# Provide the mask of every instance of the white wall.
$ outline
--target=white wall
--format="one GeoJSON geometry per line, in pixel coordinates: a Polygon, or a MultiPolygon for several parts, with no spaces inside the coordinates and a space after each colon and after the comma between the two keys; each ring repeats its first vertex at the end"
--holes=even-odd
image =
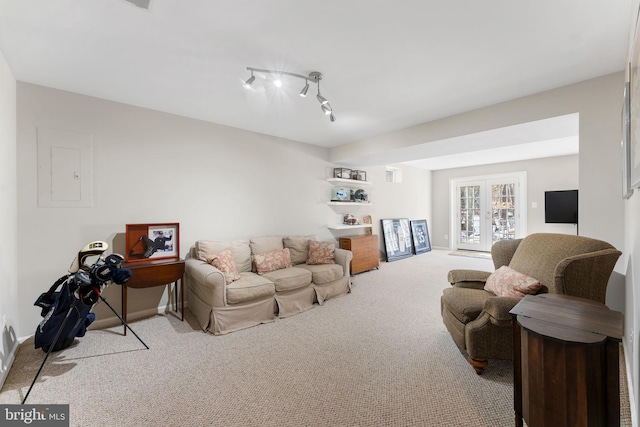
{"type": "Polygon", "coordinates": [[[450,195],[450,179],[525,171],[527,175],[527,233],[548,232],[570,234],[576,234],[576,227],[571,224],[544,224],[544,191],[551,190],[566,190],[578,188],[578,155],[572,155],[497,164],[433,171],[432,176],[432,189],[434,200],[439,202],[433,204],[433,234],[432,241],[434,246],[449,248],[456,236],[449,236],[449,240],[445,239],[445,235],[449,235],[451,230],[450,195]],[[537,203],[538,208],[532,208],[533,202],[537,203]]]}
{"type": "MultiPolygon", "coordinates": [[[[640,339],[638,335],[640,331],[640,292],[636,290],[636,282],[640,287],[640,189],[636,188],[630,199],[624,203],[624,220],[625,234],[624,249],[622,259],[626,293],[625,308],[625,346],[628,374],[631,386],[630,396],[633,410],[632,415],[634,425],[638,425],[638,410],[640,406],[640,339]]],[[[633,39],[635,34],[636,18],[640,0],[633,0],[629,32],[629,61],[634,43],[633,39]]],[[[637,121],[639,117],[633,117],[631,121],[637,121]]]]}
{"type": "MultiPolygon", "coordinates": [[[[331,186],[325,181],[333,167],[327,161],[327,149],[76,94],[20,82],[17,86],[18,148],[18,232],[19,294],[12,300],[19,309],[18,336],[31,335],[40,320],[39,312],[33,305],[35,299],[66,271],[77,251],[92,240],[106,240],[116,252],[124,254],[123,239],[126,224],[162,222],[179,222],[182,257],[197,239],[230,239],[272,234],[316,234],[326,240],[334,238],[325,225],[335,221],[336,214],[327,204],[331,186]],[[91,134],[93,144],[93,208],[42,208],[37,205],[37,152],[36,133],[38,127],[91,134]]],[[[135,319],[136,312],[162,307],[167,301],[162,288],[129,291],[129,319],[135,319]]],[[[120,308],[120,289],[112,284],[105,294],[114,307],[120,308]]],[[[113,317],[108,310],[98,304],[96,311],[98,319],[113,317]]],[[[3,222],[2,227],[11,228],[8,222],[3,222]]]]}
{"type": "Polygon", "coordinates": [[[0,233],[2,240],[0,247],[0,333],[1,337],[0,346],[0,388],[4,382],[13,361],[18,344],[16,328],[19,322],[17,301],[18,297],[18,255],[17,212],[16,159],[16,80],[0,51],[0,233]]]}

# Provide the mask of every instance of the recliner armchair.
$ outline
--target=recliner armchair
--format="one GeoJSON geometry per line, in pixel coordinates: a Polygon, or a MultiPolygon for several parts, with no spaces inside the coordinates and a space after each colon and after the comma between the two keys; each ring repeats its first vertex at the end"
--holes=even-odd
{"type": "MultiPolygon", "coordinates": [[[[523,239],[498,241],[493,245],[491,253],[495,269],[506,265],[517,271],[540,281],[544,287],[539,292],[571,295],[604,303],[608,281],[617,260],[622,253],[607,242],[581,236],[546,233],[528,235],[523,239]]],[[[452,287],[444,290],[441,299],[441,311],[444,324],[458,346],[467,353],[469,361],[479,376],[488,364],[487,359],[512,360],[512,318],[509,312],[521,299],[514,297],[498,296],[484,289],[485,282],[492,273],[473,270],[451,270],[447,275],[452,287]]]]}

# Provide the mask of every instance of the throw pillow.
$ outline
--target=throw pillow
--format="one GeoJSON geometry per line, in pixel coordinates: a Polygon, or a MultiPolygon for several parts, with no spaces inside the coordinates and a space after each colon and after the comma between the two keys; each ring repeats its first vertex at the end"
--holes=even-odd
{"type": "Polygon", "coordinates": [[[206,261],[222,272],[225,278],[225,281],[227,285],[241,278],[241,277],[237,270],[234,259],[233,254],[231,250],[224,250],[222,252],[210,255],[206,255],[206,261]]]}
{"type": "Polygon", "coordinates": [[[542,283],[538,280],[518,272],[507,266],[502,266],[488,277],[484,289],[493,293],[498,296],[505,296],[522,298],[526,294],[534,294],[542,288],[542,283]]]}
{"type": "Polygon", "coordinates": [[[309,240],[309,254],[306,263],[310,265],[329,264],[335,264],[334,258],[335,252],[335,243],[314,241],[315,240],[309,240]]]}
{"type": "Polygon", "coordinates": [[[254,261],[258,274],[262,274],[281,269],[292,267],[292,263],[290,253],[288,248],[282,249],[260,254],[254,254],[254,261]]]}
{"type": "Polygon", "coordinates": [[[309,250],[309,240],[316,240],[318,239],[316,235],[308,235],[306,236],[288,236],[283,238],[283,243],[285,248],[289,248],[292,261],[294,265],[305,263],[307,259],[309,250]]]}

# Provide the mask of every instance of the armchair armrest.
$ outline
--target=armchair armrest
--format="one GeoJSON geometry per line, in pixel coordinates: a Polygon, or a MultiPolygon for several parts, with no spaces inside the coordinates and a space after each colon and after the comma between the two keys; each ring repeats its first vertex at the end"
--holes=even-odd
{"type": "Polygon", "coordinates": [[[511,321],[513,316],[509,313],[521,300],[522,298],[502,296],[494,296],[486,299],[483,305],[483,311],[487,312],[494,319],[502,321],[511,321]]]}
{"type": "Polygon", "coordinates": [[[334,259],[335,263],[341,265],[343,268],[344,273],[344,277],[350,277],[350,263],[353,257],[353,255],[351,251],[339,248],[336,248],[334,254],[334,259]]]}
{"type": "Polygon", "coordinates": [[[214,307],[221,307],[226,305],[226,284],[224,275],[220,270],[205,262],[195,258],[187,258],[185,261],[185,271],[189,290],[194,293],[204,302],[214,307]]]}
{"type": "Polygon", "coordinates": [[[455,269],[448,272],[448,280],[451,285],[454,286],[466,288],[483,289],[487,279],[492,273],[476,270],[455,269]]]}

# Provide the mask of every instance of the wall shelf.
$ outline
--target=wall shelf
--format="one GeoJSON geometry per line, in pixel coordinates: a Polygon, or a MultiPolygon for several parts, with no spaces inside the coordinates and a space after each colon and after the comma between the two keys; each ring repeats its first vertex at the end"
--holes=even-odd
{"type": "Polygon", "coordinates": [[[335,185],[342,185],[352,187],[359,187],[369,185],[373,184],[369,181],[366,181],[356,180],[341,178],[328,178],[326,181],[335,185]]]}
{"type": "Polygon", "coordinates": [[[326,204],[333,206],[371,206],[372,204],[373,203],[367,202],[342,202],[330,201],[326,204]]]}
{"type": "Polygon", "coordinates": [[[336,230],[354,229],[365,228],[371,228],[373,224],[359,224],[355,225],[339,224],[332,224],[327,226],[329,229],[336,230]]]}

